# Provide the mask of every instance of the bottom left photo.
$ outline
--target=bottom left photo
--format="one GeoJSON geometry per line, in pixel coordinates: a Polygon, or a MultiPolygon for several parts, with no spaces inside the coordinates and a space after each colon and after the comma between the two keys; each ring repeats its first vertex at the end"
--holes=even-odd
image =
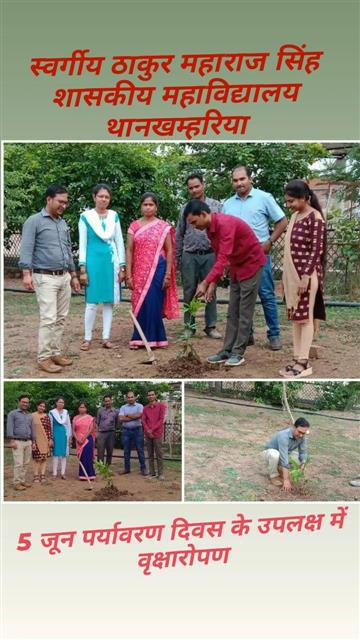
{"type": "Polygon", "coordinates": [[[153,382],[142,381],[43,381],[9,381],[4,383],[4,501],[182,501],[182,384],[178,382],[153,382]]]}

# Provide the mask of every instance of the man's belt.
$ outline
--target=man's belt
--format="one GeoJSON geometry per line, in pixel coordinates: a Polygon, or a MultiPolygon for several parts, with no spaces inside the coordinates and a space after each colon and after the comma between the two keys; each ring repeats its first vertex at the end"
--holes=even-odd
{"type": "Polygon", "coordinates": [[[184,251],[187,253],[198,255],[205,255],[214,253],[212,249],[207,249],[209,250],[205,250],[189,251],[184,251]]]}
{"type": "Polygon", "coordinates": [[[52,275],[59,276],[68,273],[68,271],[66,270],[60,270],[40,269],[35,269],[37,268],[33,269],[33,272],[39,274],[52,275]]]}

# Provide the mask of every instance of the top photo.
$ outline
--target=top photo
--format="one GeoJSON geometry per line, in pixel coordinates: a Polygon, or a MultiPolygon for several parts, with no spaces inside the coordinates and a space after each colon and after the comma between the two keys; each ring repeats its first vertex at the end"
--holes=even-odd
{"type": "Polygon", "coordinates": [[[359,378],[360,351],[360,234],[360,145],[353,143],[308,142],[302,143],[11,143],[3,144],[4,173],[3,177],[4,343],[4,378],[183,379],[279,378],[293,380],[305,378],[359,378]]]}

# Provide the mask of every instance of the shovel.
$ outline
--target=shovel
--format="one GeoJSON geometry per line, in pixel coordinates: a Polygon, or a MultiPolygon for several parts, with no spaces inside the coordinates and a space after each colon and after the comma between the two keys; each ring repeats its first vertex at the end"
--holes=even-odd
{"type": "Polygon", "coordinates": [[[156,359],[145,336],[139,323],[136,318],[131,309],[130,308],[129,312],[135,326],[141,338],[144,343],[146,350],[148,354],[148,360],[141,362],[141,364],[151,364],[156,363],[156,359]]]}

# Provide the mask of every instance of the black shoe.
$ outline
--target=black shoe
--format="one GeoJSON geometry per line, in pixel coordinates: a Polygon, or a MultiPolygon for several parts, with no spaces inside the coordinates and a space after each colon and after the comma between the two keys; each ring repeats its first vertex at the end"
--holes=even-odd
{"type": "Polygon", "coordinates": [[[132,472],[130,471],[122,471],[121,473],[120,471],[120,475],[124,475],[129,474],[132,472]]]}
{"type": "Polygon", "coordinates": [[[144,476],[148,476],[149,474],[149,472],[145,469],[143,470],[141,470],[141,474],[144,476]]]}
{"type": "Polygon", "coordinates": [[[279,336],[269,337],[269,343],[271,350],[275,350],[274,351],[283,349],[282,348],[282,342],[280,337],[279,336]]]}

